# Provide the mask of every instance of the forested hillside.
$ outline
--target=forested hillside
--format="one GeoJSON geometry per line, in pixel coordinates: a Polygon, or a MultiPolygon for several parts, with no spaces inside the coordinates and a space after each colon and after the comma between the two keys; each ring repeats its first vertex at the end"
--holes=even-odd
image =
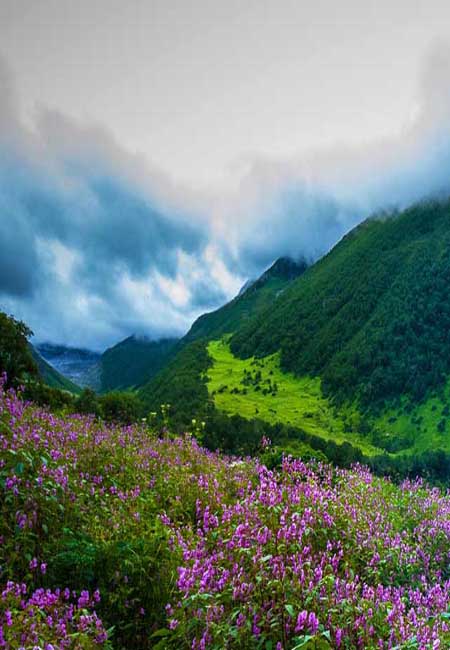
{"type": "Polygon", "coordinates": [[[162,403],[169,402],[175,422],[185,426],[194,417],[214,418],[218,412],[273,424],[279,422],[327,440],[345,440],[369,456],[381,449],[389,455],[380,466],[415,467],[422,473],[431,453],[443,455],[442,470],[447,477],[450,427],[448,403],[450,399],[450,203],[422,203],[404,212],[379,215],[365,222],[348,234],[331,252],[266,300],[261,297],[270,284],[254,285],[227,306],[198,320],[188,336],[203,335],[194,348],[178,353],[171,364],[140,392],[145,403],[154,411],[162,403]],[[212,340],[216,349],[222,332],[220,313],[230,329],[236,327],[230,342],[235,361],[230,357],[223,366],[225,357],[204,352],[212,340]],[[274,390],[273,375],[258,382],[251,365],[246,366],[247,377],[242,375],[240,358],[252,361],[253,356],[277,374],[280,370],[287,375],[276,382],[284,390],[274,390]],[[249,317],[250,310],[239,320],[237,307],[249,299],[252,291],[256,292],[258,309],[249,317]],[[276,368],[269,365],[274,354],[278,359],[276,368]]]}
{"type": "Polygon", "coordinates": [[[143,337],[131,336],[103,352],[99,362],[100,368],[100,386],[102,392],[126,388],[135,387],[150,380],[160,369],[166,365],[177,342],[176,338],[166,338],[155,341],[143,337]]]}
{"type": "Polygon", "coordinates": [[[196,320],[187,334],[183,339],[183,344],[201,338],[218,338],[222,335],[233,332],[244,325],[250,319],[257,316],[272,305],[294,279],[300,276],[305,272],[307,265],[304,261],[296,262],[288,258],[280,258],[256,280],[249,283],[249,287],[244,287],[242,292],[227,304],[213,312],[204,314],[196,320]]]}
{"type": "Polygon", "coordinates": [[[231,349],[239,356],[264,356],[280,350],[282,368],[300,375],[310,374],[321,377],[324,392],[338,400],[358,400],[365,406],[380,406],[387,400],[407,396],[416,401],[423,400],[427,392],[442,389],[450,371],[450,204],[433,202],[418,205],[400,214],[384,215],[368,220],[349,234],[328,254],[291,285],[273,306],[238,329],[231,340],[231,349]]]}
{"type": "Polygon", "coordinates": [[[290,259],[280,258],[265,273],[231,301],[216,311],[203,315],[195,322],[186,336],[181,339],[173,350],[173,355],[166,367],[140,389],[139,393],[147,407],[156,410],[164,403],[170,403],[178,421],[189,423],[192,417],[205,411],[208,394],[205,384],[206,380],[204,374],[210,362],[206,350],[206,342],[223,334],[233,332],[251,317],[256,317],[280,298],[285,288],[305,271],[307,265],[303,262],[297,263],[290,259]]]}

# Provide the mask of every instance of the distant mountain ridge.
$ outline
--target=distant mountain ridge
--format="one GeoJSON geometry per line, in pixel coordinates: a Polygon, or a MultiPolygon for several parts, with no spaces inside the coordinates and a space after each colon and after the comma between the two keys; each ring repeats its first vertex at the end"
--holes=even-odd
{"type": "Polygon", "coordinates": [[[101,357],[101,353],[86,349],[54,344],[47,342],[38,344],[35,347],[43,359],[62,375],[79,386],[92,388],[96,390],[100,389],[99,362],[101,357]]]}
{"type": "Polygon", "coordinates": [[[40,356],[41,366],[44,361],[48,366],[46,374],[49,378],[50,368],[69,381],[83,388],[90,388],[100,393],[116,390],[124,390],[135,387],[151,379],[163,366],[167,362],[168,357],[178,341],[176,338],[164,338],[156,341],[142,336],[132,335],[101,353],[85,349],[47,343],[40,344],[35,347],[36,354],[40,356]]]}
{"type": "Polygon", "coordinates": [[[57,370],[43,358],[38,349],[31,344],[28,344],[33,358],[37,366],[39,375],[44,383],[52,388],[55,388],[77,394],[81,392],[81,388],[76,384],[57,370]]]}

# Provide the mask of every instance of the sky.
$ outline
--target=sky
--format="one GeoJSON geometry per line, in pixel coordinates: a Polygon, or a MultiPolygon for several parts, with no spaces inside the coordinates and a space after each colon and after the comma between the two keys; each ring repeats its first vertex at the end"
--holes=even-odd
{"type": "Polygon", "coordinates": [[[375,211],[402,207],[424,198],[449,195],[450,183],[450,5],[445,1],[383,0],[376,1],[228,0],[107,0],[1,0],[0,5],[0,308],[28,322],[38,339],[101,350],[133,333],[157,337],[183,334],[198,315],[217,307],[233,296],[249,277],[255,277],[282,254],[315,261],[352,227],[375,211]]]}

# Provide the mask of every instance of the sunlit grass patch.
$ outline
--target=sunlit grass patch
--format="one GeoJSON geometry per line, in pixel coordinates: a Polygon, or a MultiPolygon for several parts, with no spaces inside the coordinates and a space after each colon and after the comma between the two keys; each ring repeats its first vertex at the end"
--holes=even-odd
{"type": "Polygon", "coordinates": [[[230,415],[238,414],[248,419],[257,418],[272,424],[279,422],[300,428],[308,433],[341,443],[347,441],[359,447],[365,454],[371,455],[380,451],[371,445],[360,435],[352,431],[346,431],[344,420],[358,422],[359,414],[348,406],[343,415],[338,414],[328,399],[322,395],[320,377],[296,377],[290,373],[284,373],[280,368],[278,353],[262,358],[239,359],[232,354],[226,337],[220,340],[212,341],[208,344],[208,352],[214,363],[208,370],[208,390],[217,408],[230,415]]]}

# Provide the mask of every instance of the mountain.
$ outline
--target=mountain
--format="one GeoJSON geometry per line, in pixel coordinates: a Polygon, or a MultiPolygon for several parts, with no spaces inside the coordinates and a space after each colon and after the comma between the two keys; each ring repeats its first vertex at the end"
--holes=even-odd
{"type": "Polygon", "coordinates": [[[167,362],[178,340],[174,338],[167,338],[156,341],[150,340],[144,337],[131,336],[103,352],[99,361],[100,369],[100,384],[102,392],[113,390],[135,387],[151,379],[167,362]]]}
{"type": "Polygon", "coordinates": [[[61,376],[82,387],[89,387],[98,392],[107,392],[113,390],[121,390],[135,387],[151,379],[167,362],[172,350],[177,343],[177,339],[169,338],[153,341],[143,337],[131,336],[109,348],[102,354],[89,350],[45,343],[36,346],[36,352],[40,355],[41,363],[45,361],[61,376]]]}
{"type": "Polygon", "coordinates": [[[80,387],[59,372],[43,358],[37,349],[33,345],[29,344],[32,356],[37,365],[39,374],[44,383],[51,387],[77,394],[81,392],[80,387]]]}
{"type": "Polygon", "coordinates": [[[231,340],[231,352],[242,358],[252,356],[263,357],[280,350],[281,369],[299,375],[321,376],[325,393],[341,400],[357,400],[366,406],[373,407],[404,395],[417,403],[428,393],[443,386],[450,372],[450,203],[423,203],[390,218],[372,218],[353,230],[326,256],[313,266],[282,295],[273,307],[260,318],[255,316],[240,327],[231,340]]]}
{"type": "MultiPolygon", "coordinates": [[[[286,258],[280,258],[260,278],[253,282],[232,301],[216,311],[201,316],[182,340],[166,338],[156,341],[134,335],[109,348],[102,354],[83,349],[45,343],[36,346],[38,354],[60,374],[82,387],[89,387],[99,392],[128,389],[145,385],[189,344],[199,339],[220,337],[224,333],[235,331],[239,325],[266,308],[277,298],[291,281],[306,270],[306,264],[302,262],[297,263],[286,258]]],[[[180,368],[178,360],[175,367],[180,368]]],[[[143,394],[148,391],[144,387],[143,394]]]]}
{"type": "Polygon", "coordinates": [[[213,312],[207,313],[201,316],[196,320],[187,334],[182,340],[183,344],[202,338],[218,337],[224,334],[233,332],[244,325],[246,321],[257,316],[274,303],[292,281],[304,273],[307,267],[306,261],[296,262],[288,258],[280,258],[256,280],[246,284],[236,297],[228,303],[213,312]]]}
{"type": "Polygon", "coordinates": [[[348,444],[362,451],[366,457],[379,457],[387,461],[407,453],[410,458],[436,451],[450,452],[450,201],[421,203],[401,212],[377,215],[361,224],[346,236],[324,257],[267,297],[261,298],[268,281],[263,277],[222,309],[199,318],[185,338],[187,342],[167,367],[141,390],[141,397],[155,410],[162,403],[171,402],[175,419],[184,424],[181,410],[196,405],[189,412],[207,419],[214,412],[266,423],[266,427],[283,427],[318,444],[317,439],[324,441],[325,447],[318,447],[326,453],[330,444],[348,444]]]}
{"type": "Polygon", "coordinates": [[[252,317],[257,316],[275,304],[291,282],[304,273],[307,267],[304,261],[296,262],[287,258],[280,258],[255,281],[228,303],[215,311],[203,315],[196,320],[187,334],[178,342],[168,363],[155,377],[141,387],[139,393],[146,406],[157,411],[162,404],[169,402],[180,415],[182,422],[186,413],[197,414],[208,398],[208,392],[202,377],[209,363],[209,358],[206,349],[207,341],[215,339],[235,331],[252,317]]]}
{"type": "Polygon", "coordinates": [[[90,350],[46,343],[36,344],[36,349],[43,359],[46,361],[62,375],[79,386],[99,389],[100,385],[99,374],[99,366],[100,354],[90,350]]]}

